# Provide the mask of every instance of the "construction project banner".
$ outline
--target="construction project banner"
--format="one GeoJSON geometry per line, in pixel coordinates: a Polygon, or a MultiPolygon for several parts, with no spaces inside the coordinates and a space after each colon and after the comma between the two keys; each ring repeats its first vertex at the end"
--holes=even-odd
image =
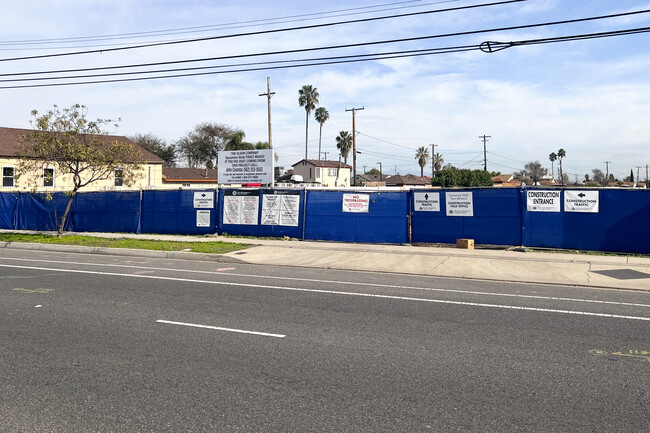
{"type": "Polygon", "coordinates": [[[265,190],[263,195],[262,204],[262,216],[261,225],[268,225],[291,226],[297,227],[299,224],[300,198],[300,191],[277,191],[265,190]]]}
{"type": "Polygon", "coordinates": [[[224,151],[218,152],[218,184],[246,184],[250,183],[273,184],[274,165],[273,150],[268,149],[256,150],[224,151]]]}
{"type": "Polygon", "coordinates": [[[242,225],[258,225],[259,201],[260,190],[243,191],[241,190],[233,190],[229,191],[224,191],[223,216],[223,224],[242,225]]]}

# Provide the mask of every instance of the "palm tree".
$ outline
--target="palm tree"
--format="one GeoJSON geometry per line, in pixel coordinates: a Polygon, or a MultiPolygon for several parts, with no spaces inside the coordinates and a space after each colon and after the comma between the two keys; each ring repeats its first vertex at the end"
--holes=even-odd
{"type": "Polygon", "coordinates": [[[299,97],[298,102],[300,107],[304,107],[306,111],[306,126],[305,159],[309,158],[308,157],[308,123],[310,112],[315,108],[319,101],[319,94],[316,88],[311,85],[304,85],[299,91],[299,97]]]}
{"type": "Polygon", "coordinates": [[[427,164],[428,160],[430,159],[430,155],[428,151],[428,147],[422,146],[416,150],[415,159],[417,159],[421,169],[421,177],[423,177],[423,172],[424,168],[427,164]]]}
{"type": "Polygon", "coordinates": [[[316,109],[314,114],[315,120],[319,123],[320,127],[319,132],[319,148],[318,159],[321,160],[321,147],[322,129],[323,125],[329,118],[329,113],[326,108],[321,106],[316,109]]]}
{"type": "Polygon", "coordinates": [[[347,158],[352,147],[352,135],[347,131],[340,131],[339,135],[336,137],[336,141],[337,149],[339,149],[340,153],[343,157],[346,164],[347,164],[347,158]]]}
{"type": "Polygon", "coordinates": [[[444,160],[441,154],[439,153],[435,153],[432,158],[433,158],[433,163],[435,168],[435,172],[436,172],[440,171],[444,162],[444,160]]]}
{"type": "Polygon", "coordinates": [[[564,185],[563,171],[562,168],[562,160],[566,155],[566,153],[564,149],[559,149],[557,156],[557,157],[559,161],[560,168],[560,172],[561,184],[564,185]]]}
{"type": "Polygon", "coordinates": [[[549,156],[549,160],[550,160],[552,164],[552,168],[551,173],[553,179],[554,177],[554,164],[553,164],[557,159],[557,154],[554,152],[552,152],[549,156]]]}

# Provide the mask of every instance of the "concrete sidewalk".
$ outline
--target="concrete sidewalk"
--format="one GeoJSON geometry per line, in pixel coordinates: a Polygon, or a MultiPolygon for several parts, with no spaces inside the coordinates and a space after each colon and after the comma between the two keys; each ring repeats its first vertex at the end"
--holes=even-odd
{"type": "Polygon", "coordinates": [[[113,238],[134,238],[200,242],[205,241],[221,241],[250,244],[252,248],[223,255],[217,255],[183,252],[169,252],[61,246],[37,244],[0,243],[0,247],[92,252],[97,253],[218,261],[334,269],[399,273],[460,278],[533,283],[540,283],[650,291],[650,258],[623,256],[575,254],[552,252],[530,252],[488,249],[465,250],[448,247],[366,244],[237,238],[225,237],[215,235],[200,237],[192,236],[98,233],[82,233],[86,235],[113,238]]]}

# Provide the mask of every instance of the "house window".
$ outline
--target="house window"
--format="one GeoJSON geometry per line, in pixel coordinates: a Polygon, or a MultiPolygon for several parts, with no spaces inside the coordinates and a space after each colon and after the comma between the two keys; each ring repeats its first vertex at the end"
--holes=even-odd
{"type": "Polygon", "coordinates": [[[117,187],[118,186],[123,186],[124,184],[124,176],[123,169],[115,169],[115,181],[114,185],[117,187]]]}
{"type": "Polygon", "coordinates": [[[3,167],[2,170],[2,186],[5,187],[13,187],[14,185],[14,167],[3,167]]]}
{"type": "Polygon", "coordinates": [[[310,179],[313,179],[313,168],[310,167],[309,176],[310,179]]]}
{"type": "Polygon", "coordinates": [[[52,168],[44,168],[43,171],[43,186],[46,187],[53,187],[54,185],[54,169],[52,168]]]}

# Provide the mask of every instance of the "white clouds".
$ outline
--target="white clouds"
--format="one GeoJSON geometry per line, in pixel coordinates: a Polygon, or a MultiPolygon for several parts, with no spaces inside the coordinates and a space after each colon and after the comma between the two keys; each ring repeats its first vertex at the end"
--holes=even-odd
{"type": "MultiPolygon", "coordinates": [[[[474,159],[483,150],[478,135],[492,135],[488,165],[521,166],[532,159],[547,164],[548,154],[562,147],[567,150],[567,166],[590,170],[611,159],[616,174],[625,177],[632,166],[650,163],[646,142],[650,134],[650,103],[646,101],[650,88],[648,50],[644,35],[604,40],[510,49],[492,55],[477,52],[292,69],[100,85],[0,91],[2,126],[29,127],[29,111],[79,103],[89,106],[91,117],[122,117],[119,134],[152,133],[173,142],[200,122],[215,121],[243,129],[249,141],[267,140],[266,99],[257,95],[266,91],[266,77],[271,76],[274,139],[283,165],[289,166],[303,155],[305,111],[297,105],[298,89],[305,84],[316,85],[331,116],[323,129],[323,148],[335,155],[334,137],[342,130],[351,130],[351,114],[344,109],[365,106],[356,119],[359,132],[400,146],[360,136],[358,145],[377,154],[359,154],[359,165],[375,166],[380,158],[387,171],[420,172],[413,156],[416,148],[436,142],[446,159],[460,165],[474,159]]],[[[318,30],[229,39],[214,42],[59,59],[55,61],[12,62],[3,64],[4,71],[23,71],[35,68],[67,68],[164,61],[330,45],[542,22],[611,12],[611,2],[600,0],[567,4],[556,0],[536,0],[508,6],[429,16],[403,21],[388,21],[360,26],[341,26],[318,30]]],[[[32,0],[12,5],[0,19],[0,39],[5,40],[77,36],[144,31],[229,23],[312,12],[329,8],[350,8],[344,3],[315,4],[288,2],[276,5],[254,0],[219,3],[191,0],[180,5],[172,1],[134,1],[44,2],[32,0]]],[[[490,39],[516,40],[583,32],[585,27],[574,26],[488,35],[490,39]]],[[[466,38],[448,38],[400,45],[401,49],[427,48],[481,42],[487,35],[466,38]]],[[[395,45],[308,54],[314,56],[393,50],[395,45]]],[[[621,0],[614,7],[628,10],[648,7],[647,1],[621,0]]],[[[318,124],[310,119],[310,155],[316,156],[318,124]]],[[[239,28],[214,33],[223,34],[253,29],[239,28]]],[[[0,51],[0,57],[12,56],[20,52],[0,51]]],[[[481,158],[466,166],[482,167],[481,158]]],[[[359,6],[379,3],[365,0],[359,6]]],[[[627,24],[618,20],[613,27],[627,24]]]]}

